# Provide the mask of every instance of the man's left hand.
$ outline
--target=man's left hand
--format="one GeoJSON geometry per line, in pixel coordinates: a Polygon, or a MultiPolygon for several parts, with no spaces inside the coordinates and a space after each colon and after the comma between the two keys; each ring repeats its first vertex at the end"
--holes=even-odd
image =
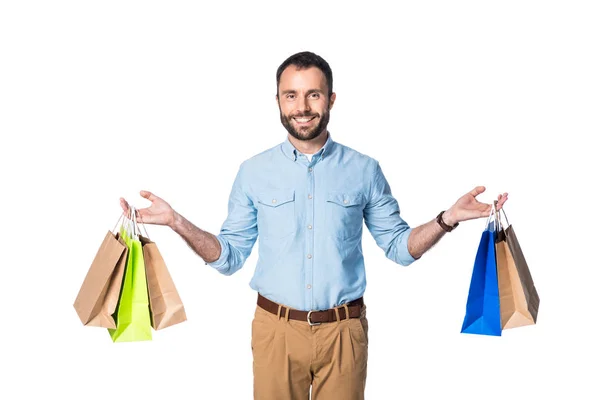
{"type": "MultiPolygon", "coordinates": [[[[455,204],[442,215],[443,221],[448,225],[452,226],[459,222],[478,218],[487,217],[490,215],[492,208],[492,204],[488,204],[480,202],[475,198],[486,190],[484,186],[476,186],[473,190],[459,198],[455,204]]],[[[505,202],[507,201],[508,193],[498,195],[496,209],[500,210],[505,202]]]]}

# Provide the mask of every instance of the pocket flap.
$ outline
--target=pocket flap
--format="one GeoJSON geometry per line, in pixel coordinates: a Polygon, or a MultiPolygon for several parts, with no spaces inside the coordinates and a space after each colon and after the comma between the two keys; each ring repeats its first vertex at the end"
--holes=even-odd
{"type": "Polygon", "coordinates": [[[295,195],[294,190],[290,189],[275,189],[273,190],[265,191],[258,194],[258,202],[266,206],[273,207],[277,207],[283,204],[294,201],[295,195]]]}
{"type": "Polygon", "coordinates": [[[359,205],[363,203],[363,197],[362,193],[358,192],[351,192],[347,193],[343,192],[329,192],[327,195],[327,201],[332,202],[344,207],[359,205]]]}

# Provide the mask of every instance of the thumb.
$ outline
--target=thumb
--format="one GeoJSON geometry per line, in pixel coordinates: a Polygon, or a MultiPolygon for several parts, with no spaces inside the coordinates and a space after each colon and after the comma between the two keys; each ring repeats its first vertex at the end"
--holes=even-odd
{"type": "Polygon", "coordinates": [[[473,190],[469,192],[469,194],[475,197],[480,194],[484,192],[487,189],[483,186],[478,186],[473,189],[473,190]]]}
{"type": "Polygon", "coordinates": [[[142,190],[141,192],[140,190],[140,195],[145,198],[153,202],[153,201],[157,199],[157,198],[155,195],[148,191],[142,190]]]}

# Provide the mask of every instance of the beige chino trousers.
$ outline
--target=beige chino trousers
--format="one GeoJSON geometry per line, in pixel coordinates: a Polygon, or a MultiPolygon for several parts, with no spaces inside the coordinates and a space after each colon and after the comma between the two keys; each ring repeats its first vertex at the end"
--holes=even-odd
{"type": "Polygon", "coordinates": [[[310,326],[307,321],[290,320],[284,316],[278,317],[257,305],[252,323],[252,335],[251,344],[253,356],[254,400],[308,400],[312,384],[312,400],[364,400],[367,370],[368,346],[368,324],[366,316],[366,305],[363,304],[360,318],[352,318],[310,326]]]}

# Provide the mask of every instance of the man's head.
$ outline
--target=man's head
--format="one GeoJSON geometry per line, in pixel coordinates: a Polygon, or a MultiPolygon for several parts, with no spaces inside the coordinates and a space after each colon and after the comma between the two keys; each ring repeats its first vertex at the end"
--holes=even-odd
{"type": "Polygon", "coordinates": [[[332,89],[332,72],[327,62],[319,56],[310,52],[301,52],[291,56],[282,63],[277,71],[277,93],[276,97],[280,111],[281,122],[290,134],[298,140],[311,140],[326,132],[329,116],[329,111],[333,105],[336,96],[332,89]]]}

